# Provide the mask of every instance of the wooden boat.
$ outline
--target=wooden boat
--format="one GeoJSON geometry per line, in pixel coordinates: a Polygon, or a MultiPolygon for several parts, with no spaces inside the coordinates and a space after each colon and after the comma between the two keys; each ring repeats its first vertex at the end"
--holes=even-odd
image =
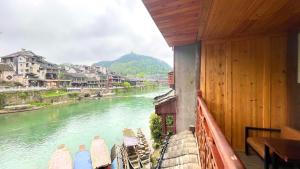
{"type": "Polygon", "coordinates": [[[76,153],[74,163],[74,169],[92,169],[92,165],[91,160],[90,153],[86,150],[84,145],[80,145],[79,148],[79,152],[76,153]]]}
{"type": "Polygon", "coordinates": [[[123,160],[122,156],[121,147],[117,145],[114,145],[111,150],[111,157],[112,161],[111,168],[114,169],[123,169],[123,160]]]}
{"type": "Polygon", "coordinates": [[[150,169],[150,150],[149,145],[145,137],[145,136],[140,128],[137,131],[137,137],[139,141],[138,142],[138,147],[137,145],[138,153],[140,158],[140,162],[142,166],[143,169],[150,169]]]}
{"type": "Polygon", "coordinates": [[[141,168],[140,163],[139,154],[138,156],[137,150],[138,140],[135,135],[133,131],[130,129],[124,129],[123,132],[124,139],[123,144],[124,149],[126,153],[125,154],[125,158],[127,159],[129,166],[128,166],[125,168],[139,169],[141,168]]]}
{"type": "Polygon", "coordinates": [[[48,169],[72,169],[72,159],[71,155],[69,151],[63,143],[62,145],[58,146],[57,150],[54,152],[50,160],[48,169]]]}
{"type": "Polygon", "coordinates": [[[91,147],[91,153],[92,165],[94,169],[110,169],[111,161],[110,154],[107,146],[104,140],[102,139],[98,136],[97,136],[92,140],[91,147]]]}

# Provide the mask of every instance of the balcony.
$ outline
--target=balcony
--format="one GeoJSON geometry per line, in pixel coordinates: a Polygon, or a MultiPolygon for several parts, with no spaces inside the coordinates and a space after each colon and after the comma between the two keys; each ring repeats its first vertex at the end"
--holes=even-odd
{"type": "Polygon", "coordinates": [[[212,115],[209,111],[204,101],[200,95],[199,95],[197,99],[198,103],[197,112],[196,124],[196,128],[195,135],[197,139],[199,152],[200,162],[202,168],[211,168],[218,169],[222,168],[233,169],[241,169],[245,168],[244,166],[228,142],[215,120],[212,115]]]}
{"type": "Polygon", "coordinates": [[[170,88],[175,89],[174,76],[174,72],[172,71],[173,72],[169,72],[168,75],[168,83],[170,88]]]}
{"type": "MultiPolygon", "coordinates": [[[[243,167],[234,152],[245,152],[246,139],[245,128],[273,128],[282,129],[288,127],[300,130],[300,110],[299,106],[300,94],[299,77],[300,41],[299,28],[300,20],[299,13],[300,1],[285,1],[274,8],[274,3],[270,1],[263,1],[259,3],[252,1],[235,1],[229,4],[224,1],[211,1],[207,0],[201,1],[194,0],[190,1],[170,1],[167,6],[163,1],[142,0],[148,11],[170,47],[174,48],[174,69],[176,93],[176,130],[179,132],[196,123],[196,136],[199,144],[200,160],[203,168],[238,168],[243,167]],[[225,15],[223,13],[233,8],[235,12],[225,15]],[[199,89],[203,94],[197,99],[196,93],[199,89]],[[198,110],[196,110],[196,99],[198,103],[198,110]],[[252,10],[245,10],[250,6],[252,10]],[[262,11],[260,16],[256,17],[262,11]]],[[[271,139],[277,135],[268,131],[251,131],[249,137],[266,137],[271,139]]],[[[246,164],[250,163],[249,157],[242,153],[238,153],[246,164]]],[[[259,147],[263,147],[267,144],[261,143],[259,147]]],[[[259,153],[263,158],[263,149],[259,153]]],[[[259,163],[264,160],[255,160],[259,163]]],[[[294,136],[289,139],[298,138],[294,136]]]]}
{"type": "MultiPolygon", "coordinates": [[[[230,145],[208,109],[202,97],[199,94],[197,100],[198,103],[196,117],[195,132],[191,127],[189,131],[184,131],[174,135],[168,140],[168,144],[164,146],[164,150],[160,160],[158,168],[186,167],[190,168],[213,169],[244,169],[245,167],[230,145]],[[191,133],[194,132],[194,135],[191,133]]],[[[171,94],[172,90],[164,95],[155,98],[155,107],[156,113],[162,117],[163,132],[166,134],[167,129],[166,120],[166,115],[176,109],[176,97],[171,94]]],[[[176,117],[175,113],[174,117],[176,117]]]]}

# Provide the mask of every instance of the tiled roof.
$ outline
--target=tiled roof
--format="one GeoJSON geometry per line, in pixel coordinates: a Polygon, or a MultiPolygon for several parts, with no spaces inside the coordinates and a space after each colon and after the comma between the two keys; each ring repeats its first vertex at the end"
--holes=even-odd
{"type": "Polygon", "coordinates": [[[65,73],[65,76],[69,76],[75,78],[85,78],[87,77],[83,74],[79,73],[65,73]]]}
{"type": "Polygon", "coordinates": [[[176,97],[175,94],[175,90],[170,90],[170,91],[166,93],[155,97],[154,100],[154,105],[158,105],[167,101],[176,97]]]}
{"type": "Polygon", "coordinates": [[[198,169],[200,168],[199,164],[199,160],[198,149],[195,137],[193,136],[192,132],[188,131],[184,131],[182,132],[172,136],[169,141],[169,143],[165,154],[163,159],[161,168],[164,169],[198,169]]]}
{"type": "Polygon", "coordinates": [[[19,55],[23,56],[36,57],[41,57],[43,56],[39,56],[32,52],[33,51],[26,50],[22,50],[5,56],[2,56],[2,58],[12,57],[21,56],[19,55]]]}

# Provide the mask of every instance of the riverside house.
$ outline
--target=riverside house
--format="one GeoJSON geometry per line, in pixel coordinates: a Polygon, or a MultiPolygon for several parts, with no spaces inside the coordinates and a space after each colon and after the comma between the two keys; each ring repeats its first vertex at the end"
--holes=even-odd
{"type": "Polygon", "coordinates": [[[8,64],[0,63],[0,80],[3,81],[13,81],[14,70],[12,66],[8,64]]]}
{"type": "MultiPolygon", "coordinates": [[[[197,149],[200,157],[201,168],[225,168],[229,169],[240,168],[267,168],[272,160],[274,169],[279,165],[295,165],[295,161],[299,162],[299,146],[300,114],[299,100],[300,58],[300,1],[290,0],[258,0],[254,1],[244,0],[227,1],[222,0],[143,0],[145,6],[168,44],[174,51],[174,73],[176,104],[176,133],[186,130],[192,125],[196,127],[195,135],[198,145],[197,149]],[[247,157],[249,147],[252,147],[253,153],[247,157]],[[252,159],[256,155],[261,158],[252,159]]],[[[161,164],[163,168],[186,165],[183,160],[173,161],[172,166],[164,162],[173,157],[166,156],[161,164]]]]}
{"type": "Polygon", "coordinates": [[[1,62],[9,65],[12,66],[15,72],[13,77],[15,77],[13,79],[21,83],[25,86],[43,86],[48,84],[46,83],[50,83],[54,80],[58,80],[58,76],[59,70],[57,65],[46,61],[42,56],[37,55],[31,51],[23,49],[22,50],[5,56],[1,57],[1,62]]]}

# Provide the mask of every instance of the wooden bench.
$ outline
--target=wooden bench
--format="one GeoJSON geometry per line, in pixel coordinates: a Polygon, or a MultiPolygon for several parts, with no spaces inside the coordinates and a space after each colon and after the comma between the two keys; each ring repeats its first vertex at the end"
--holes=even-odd
{"type": "Polygon", "coordinates": [[[251,130],[256,131],[264,131],[275,132],[280,133],[280,138],[285,139],[296,140],[300,140],[300,131],[290,127],[286,126],[281,129],[269,128],[250,127],[245,127],[245,154],[248,155],[249,155],[249,147],[250,147],[262,158],[264,158],[264,144],[267,138],[268,137],[249,137],[250,132],[251,130]]]}

